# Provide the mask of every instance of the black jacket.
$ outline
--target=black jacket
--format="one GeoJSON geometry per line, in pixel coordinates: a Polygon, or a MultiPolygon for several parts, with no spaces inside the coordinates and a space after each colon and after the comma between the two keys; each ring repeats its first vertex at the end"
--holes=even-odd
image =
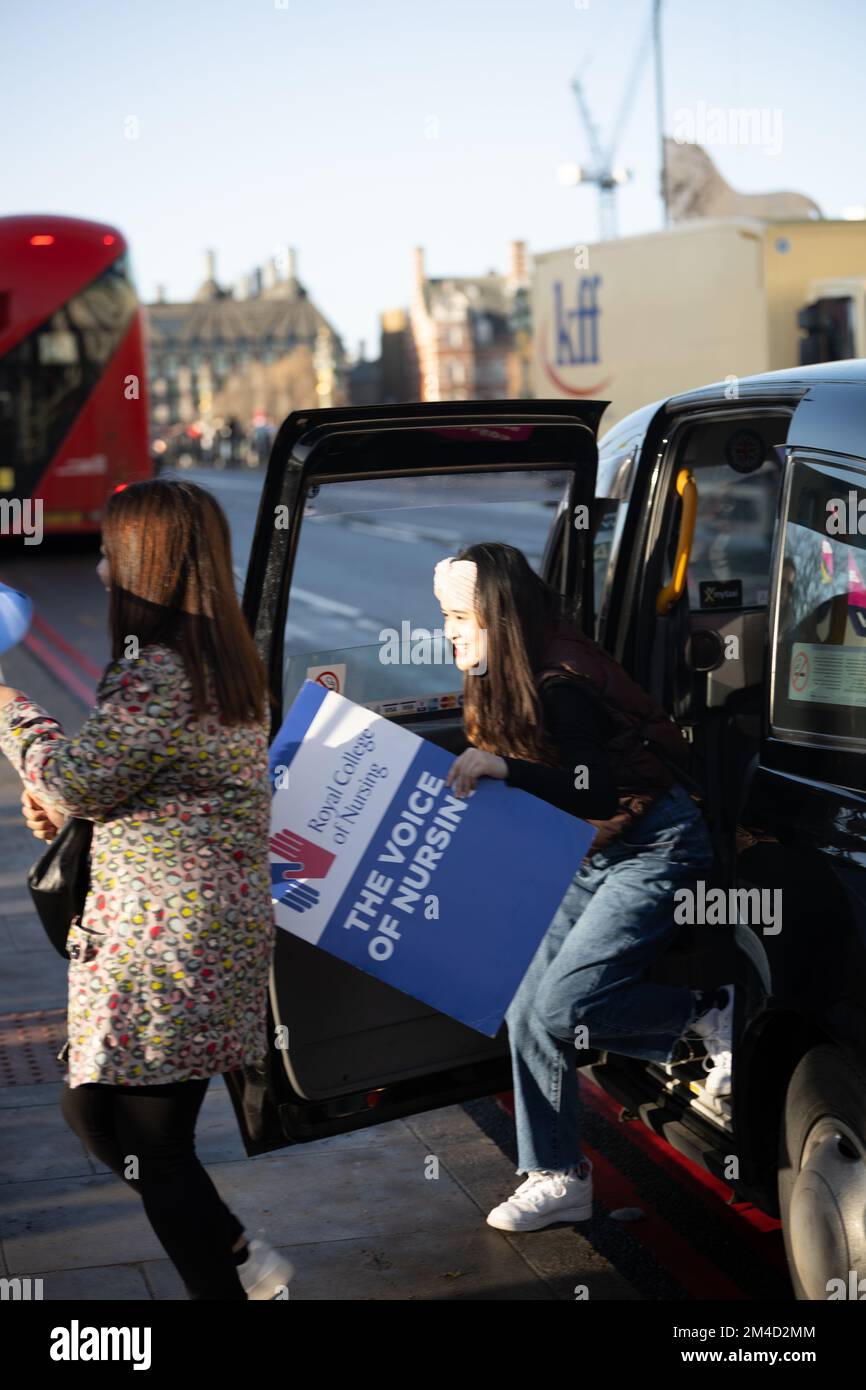
{"type": "Polygon", "coordinates": [[[555,768],[534,762],[505,756],[508,769],[507,784],[518,787],[576,816],[586,819],[604,820],[614,815],[618,808],[618,794],[604,746],[604,733],[597,704],[574,680],[553,678],[544,682],[539,693],[545,729],[559,752],[559,766],[555,768]],[[588,769],[579,779],[585,786],[575,787],[576,768],[588,769]]]}

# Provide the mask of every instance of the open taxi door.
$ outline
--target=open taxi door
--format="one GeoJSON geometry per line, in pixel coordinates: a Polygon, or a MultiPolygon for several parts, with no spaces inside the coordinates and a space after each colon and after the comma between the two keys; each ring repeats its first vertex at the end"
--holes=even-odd
{"type": "MultiPolygon", "coordinates": [[[[592,622],[592,535],[598,425],[605,402],[527,401],[430,403],[296,412],[286,419],[275,440],[263,488],[244,592],[244,612],[268,671],[274,701],[272,738],[305,679],[314,679],[456,753],[465,748],[460,709],[462,677],[442,640],[417,644],[411,634],[441,632],[442,616],[431,587],[436,562],[473,542],[497,540],[516,545],[551,584],[579,600],[587,632],[592,622]]],[[[511,1082],[505,1027],[492,1040],[281,929],[277,929],[270,989],[268,1066],[225,1077],[249,1155],[509,1089],[511,1082]]]]}

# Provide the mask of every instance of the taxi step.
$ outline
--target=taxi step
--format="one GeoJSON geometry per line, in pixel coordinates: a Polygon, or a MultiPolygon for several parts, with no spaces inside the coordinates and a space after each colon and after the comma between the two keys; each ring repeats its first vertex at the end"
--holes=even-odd
{"type": "Polygon", "coordinates": [[[690,1058],[681,1062],[658,1063],[648,1062],[645,1069],[664,1089],[668,1094],[684,1102],[717,1125],[732,1131],[731,1095],[717,1098],[707,1092],[706,1085],[708,1074],[703,1067],[701,1058],[690,1058]]]}

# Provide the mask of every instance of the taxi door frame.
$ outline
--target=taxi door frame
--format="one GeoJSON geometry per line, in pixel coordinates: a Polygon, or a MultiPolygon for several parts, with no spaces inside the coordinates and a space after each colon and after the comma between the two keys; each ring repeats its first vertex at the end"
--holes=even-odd
{"type": "MultiPolygon", "coordinates": [[[[340,437],[389,434],[407,428],[419,431],[460,430],[496,446],[518,442],[506,434],[509,427],[579,426],[591,435],[592,457],[573,461],[567,517],[558,519],[565,557],[559,545],[548,546],[545,564],[559,563],[565,583],[581,595],[583,626],[588,630],[592,622],[592,548],[598,424],[607,402],[521,401],[444,402],[295,412],[287,418],[276,437],[264,482],[243,595],[243,611],[268,671],[270,692],[276,703],[272,709],[272,738],[282,723],[282,643],[303,510],[299,505],[312,478],[321,476],[313,466],[318,450],[340,437]],[[568,522],[574,506],[585,501],[590,510],[589,525],[577,541],[568,522]],[[275,508],[288,504],[290,515],[284,547],[273,546],[275,508]]],[[[225,1076],[247,1154],[251,1155],[363,1128],[414,1113],[494,1093],[511,1085],[507,1053],[486,1063],[429,1072],[379,1089],[363,1109],[361,1093],[338,1097],[332,1105],[306,1099],[290,1086],[286,1063],[274,1045],[275,1020],[268,1000],[268,1056],[265,1069],[247,1068],[225,1076]]],[[[568,460],[552,459],[486,465],[489,471],[548,470],[568,460]]],[[[443,463],[438,467],[387,469],[394,476],[474,471],[468,464],[443,463]]],[[[384,476],[380,470],[324,474],[327,478],[384,476]]]]}

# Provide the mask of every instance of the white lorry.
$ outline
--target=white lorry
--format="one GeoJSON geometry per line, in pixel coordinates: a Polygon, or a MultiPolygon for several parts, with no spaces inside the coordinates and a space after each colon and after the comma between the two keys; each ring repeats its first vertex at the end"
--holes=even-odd
{"type": "Polygon", "coordinates": [[[729,219],[688,221],[664,231],[542,253],[534,258],[532,293],[532,384],[535,397],[610,399],[605,428],[647,402],[713,381],[744,376],[791,366],[866,355],[866,221],[813,220],[782,222],[729,219]]]}

